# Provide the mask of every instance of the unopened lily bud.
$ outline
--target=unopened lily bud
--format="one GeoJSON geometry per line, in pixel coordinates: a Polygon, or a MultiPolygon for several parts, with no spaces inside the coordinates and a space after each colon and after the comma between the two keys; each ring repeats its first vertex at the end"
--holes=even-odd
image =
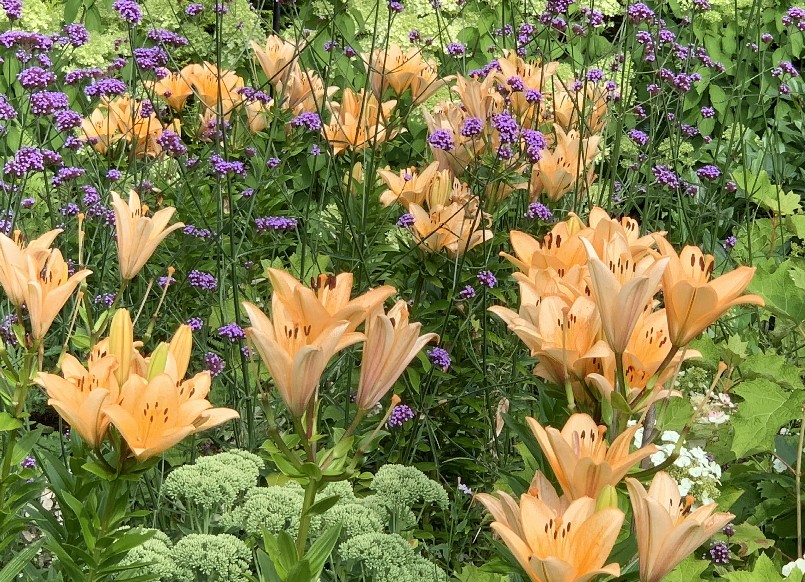
{"type": "Polygon", "coordinates": [[[609,508],[618,508],[618,496],[616,488],[611,485],[606,485],[601,490],[596,501],[596,511],[609,508]]]}
{"type": "Polygon", "coordinates": [[[109,337],[109,352],[116,357],[119,365],[115,372],[115,376],[121,386],[128,380],[133,350],[133,327],[131,317],[127,309],[122,308],[117,310],[112,320],[109,337]]]}
{"type": "Polygon", "coordinates": [[[184,377],[188,367],[192,348],[192,331],[189,325],[183,324],[178,328],[170,342],[168,350],[175,361],[177,378],[181,379],[184,377]]]}
{"type": "Polygon", "coordinates": [[[149,360],[147,375],[147,380],[150,381],[157,376],[165,371],[169,353],[169,345],[162,341],[152,353],[149,360]]]}

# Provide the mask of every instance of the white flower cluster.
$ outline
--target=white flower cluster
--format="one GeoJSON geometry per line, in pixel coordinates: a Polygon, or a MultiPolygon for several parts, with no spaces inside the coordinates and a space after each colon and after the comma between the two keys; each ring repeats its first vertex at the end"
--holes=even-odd
{"type": "MultiPolygon", "coordinates": [[[[671,466],[665,469],[678,483],[680,494],[684,496],[689,495],[693,496],[698,504],[706,505],[713,502],[720,494],[719,488],[721,475],[721,467],[700,446],[688,448],[683,445],[679,450],[678,457],[671,466]]],[[[679,433],[672,431],[664,431],[661,436],[661,444],[657,445],[658,451],[648,459],[655,466],[661,464],[672,454],[680,437],[679,433]]],[[[635,446],[639,447],[642,440],[642,428],[635,434],[635,446]]]]}
{"type": "Polygon", "coordinates": [[[690,396],[691,403],[695,410],[699,411],[697,422],[705,424],[714,424],[718,425],[728,422],[730,418],[730,412],[737,407],[731,400],[730,395],[722,393],[711,394],[707,401],[705,401],[705,394],[695,393],[690,396]]]}
{"type": "Polygon", "coordinates": [[[782,567],[782,572],[783,576],[787,578],[790,577],[795,569],[799,571],[799,573],[805,573],[805,558],[800,558],[795,561],[791,562],[787,564],[782,567]]]}

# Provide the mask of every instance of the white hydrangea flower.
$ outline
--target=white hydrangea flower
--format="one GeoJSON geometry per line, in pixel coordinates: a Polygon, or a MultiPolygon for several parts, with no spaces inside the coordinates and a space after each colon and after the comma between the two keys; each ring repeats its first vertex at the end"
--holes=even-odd
{"type": "Polygon", "coordinates": [[[805,573],[805,558],[800,558],[795,561],[791,562],[787,564],[782,567],[782,573],[786,578],[790,577],[794,569],[798,569],[800,573],[805,573]]]}
{"type": "Polygon", "coordinates": [[[687,478],[683,478],[678,482],[678,486],[681,496],[687,496],[694,484],[692,480],[687,478]]]}
{"type": "Polygon", "coordinates": [[[772,464],[774,470],[778,473],[785,473],[788,469],[787,465],[777,457],[774,457],[772,464]]]}

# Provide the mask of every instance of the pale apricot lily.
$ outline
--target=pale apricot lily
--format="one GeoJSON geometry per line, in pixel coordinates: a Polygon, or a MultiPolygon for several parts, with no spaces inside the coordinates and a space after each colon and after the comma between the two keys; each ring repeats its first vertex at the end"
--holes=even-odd
{"type": "Polygon", "coordinates": [[[670,340],[675,347],[684,347],[732,307],[742,304],[765,306],[763,298],[757,295],[742,295],[754,276],[755,268],[742,266],[713,280],[709,280],[713,271],[714,260],[711,255],[704,255],[698,247],[686,246],[678,256],[670,244],[663,238],[656,238],[661,250],[670,261],[663,278],[663,288],[670,340]]]}
{"type": "Polygon", "coordinates": [[[210,402],[203,398],[182,401],[173,378],[167,374],[160,374],[150,380],[137,375],[131,375],[121,389],[120,402],[107,405],[103,410],[124,439],[131,451],[138,460],[143,461],[161,453],[177,444],[191,434],[238,417],[238,412],[228,409],[214,409],[210,402]]]}
{"type": "Polygon", "coordinates": [[[41,266],[49,255],[51,245],[56,237],[61,233],[63,229],[54,229],[42,235],[26,245],[20,231],[15,231],[12,238],[0,232],[0,285],[13,305],[20,307],[25,303],[25,296],[27,289],[28,277],[27,273],[28,257],[32,257],[35,265],[41,266]]]}
{"type": "Polygon", "coordinates": [[[403,301],[399,301],[385,315],[380,308],[368,318],[366,325],[366,341],[364,345],[359,384],[356,399],[358,410],[369,410],[376,405],[391,388],[411,361],[429,341],[438,340],[438,334],[429,333],[419,336],[421,323],[409,323],[407,304],[403,301]]]}
{"type": "Polygon", "coordinates": [[[31,336],[36,340],[42,340],[58,314],[80,283],[93,272],[84,268],[69,276],[68,266],[58,249],[52,249],[43,264],[32,256],[27,256],[27,288],[25,292],[25,304],[28,310],[31,327],[31,336]]]}
{"type": "Polygon", "coordinates": [[[275,294],[296,320],[309,319],[321,326],[330,321],[346,320],[350,324],[347,329],[348,333],[354,332],[367,316],[397,291],[393,286],[385,285],[372,289],[350,300],[353,284],[353,274],[349,272],[332,275],[321,274],[315,278],[311,278],[311,288],[308,288],[288,273],[280,269],[268,268],[267,274],[275,294]],[[317,308],[311,298],[320,305],[322,309],[317,308]]]}
{"type": "Polygon", "coordinates": [[[285,40],[276,35],[269,35],[264,47],[253,40],[250,44],[253,52],[270,83],[276,87],[283,83],[295,69],[297,56],[301,49],[295,44],[285,40]]]}
{"type": "Polygon", "coordinates": [[[114,356],[106,356],[89,363],[86,370],[79,361],[71,355],[67,354],[63,358],[61,366],[63,376],[49,373],[39,373],[34,381],[45,389],[49,397],[48,402],[81,438],[92,448],[97,449],[105,438],[110,421],[102,411],[108,401],[116,402],[119,397],[119,387],[114,375],[118,363],[114,356]]]}
{"type": "Polygon", "coordinates": [[[648,491],[636,479],[628,478],[626,482],[635,518],[641,582],[659,582],[683,560],[735,517],[729,513],[715,513],[716,503],[711,503],[692,511],[693,497],[681,498],[677,482],[665,472],[659,472],[654,477],[648,491]]]}
{"type": "Polygon", "coordinates": [[[439,162],[433,162],[420,173],[413,167],[404,169],[397,173],[389,170],[379,170],[378,174],[388,187],[380,196],[380,203],[386,207],[397,201],[406,209],[411,202],[422,204],[434,178],[438,172],[439,162]]]}
{"type": "Polygon", "coordinates": [[[366,94],[363,89],[357,93],[346,87],[340,102],[329,101],[327,106],[331,113],[331,122],[322,128],[322,133],[333,149],[333,153],[337,155],[349,149],[353,151],[359,151],[367,147],[374,147],[397,134],[387,130],[392,112],[397,104],[396,100],[390,100],[381,102],[372,94],[366,94]]]}
{"type": "Polygon", "coordinates": [[[315,297],[307,297],[296,290],[295,295],[300,298],[304,314],[313,314],[313,319],[295,319],[276,293],[272,298],[271,320],[256,306],[248,302],[243,304],[252,325],[246,331],[268,369],[283,400],[293,416],[299,419],[316,395],[322,373],[332,357],[337,351],[364,339],[363,333],[346,334],[350,321],[321,318],[321,312],[327,313],[315,297]]]}
{"type": "Polygon", "coordinates": [[[631,453],[629,451],[630,445],[640,425],[629,427],[615,438],[609,446],[605,437],[606,427],[597,425],[588,414],[573,414],[560,431],[552,427],[543,428],[536,420],[530,417],[526,419],[557,479],[564,493],[572,499],[577,499],[584,496],[596,498],[605,486],[618,484],[633,466],[656,452],[655,445],[648,445],[631,453]]]}
{"type": "Polygon", "coordinates": [[[167,207],[160,210],[151,217],[147,217],[147,207],[141,205],[139,195],[133,189],[129,194],[129,200],[127,204],[116,192],[111,193],[116,221],[117,244],[121,278],[125,281],[133,279],[140,271],[153,254],[159,244],[172,232],[184,226],[181,222],[168,226],[170,219],[175,211],[174,207],[167,207]]]}
{"type": "Polygon", "coordinates": [[[553,147],[542,151],[542,157],[533,165],[530,184],[531,198],[535,199],[544,193],[550,201],[557,201],[572,190],[584,191],[593,183],[595,176],[593,167],[601,136],[593,136],[582,139],[577,130],[566,131],[556,124],[555,129],[556,138],[553,147]]]}
{"type": "Polygon", "coordinates": [[[170,73],[151,84],[151,88],[159,97],[163,98],[170,108],[177,112],[181,112],[184,109],[187,99],[194,93],[190,85],[181,73],[170,73]]]}
{"type": "Polygon", "coordinates": [[[613,548],[624,519],[623,512],[615,508],[596,509],[596,501],[588,497],[577,498],[563,510],[550,505],[536,496],[526,494],[521,497],[519,506],[512,506],[508,500],[501,512],[494,511],[507,521],[494,521],[491,527],[501,537],[532,582],[587,582],[602,575],[617,576],[621,573],[618,563],[605,564],[613,548]]]}
{"type": "Polygon", "coordinates": [[[448,206],[435,208],[428,212],[418,205],[411,203],[408,209],[414,218],[414,224],[412,228],[415,240],[428,252],[437,253],[444,249],[450,258],[455,259],[481,243],[492,239],[493,235],[491,230],[480,228],[480,217],[477,213],[476,218],[467,218],[464,207],[457,203],[452,203],[448,206]]]}
{"type": "Polygon", "coordinates": [[[92,111],[89,117],[82,120],[81,129],[84,135],[84,139],[90,143],[95,151],[103,155],[107,152],[110,146],[123,137],[119,130],[116,121],[109,115],[104,113],[101,108],[97,108],[92,111]]]}
{"type": "Polygon", "coordinates": [[[588,264],[593,294],[598,307],[604,333],[611,349],[617,354],[622,354],[627,347],[639,318],[658,289],[660,280],[668,262],[667,258],[656,260],[649,257],[648,263],[642,266],[642,273],[632,258],[625,240],[616,239],[605,251],[608,260],[606,264],[599,258],[589,241],[582,239],[588,254],[588,264]]]}

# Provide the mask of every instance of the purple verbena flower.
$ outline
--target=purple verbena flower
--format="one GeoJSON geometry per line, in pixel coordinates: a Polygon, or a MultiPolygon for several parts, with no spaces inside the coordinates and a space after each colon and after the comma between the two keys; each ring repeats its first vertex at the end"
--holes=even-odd
{"type": "Polygon", "coordinates": [[[397,221],[395,225],[401,228],[409,228],[414,226],[415,220],[414,216],[410,213],[403,214],[397,221]]]}
{"type": "Polygon", "coordinates": [[[246,339],[246,335],[243,329],[238,324],[233,322],[225,325],[218,328],[217,332],[220,337],[227,339],[232,343],[246,339]]]}
{"type": "Polygon", "coordinates": [[[428,137],[427,141],[433,148],[448,151],[454,150],[455,146],[453,140],[452,134],[449,130],[443,129],[437,129],[428,137]]]}
{"type": "Polygon", "coordinates": [[[185,14],[191,17],[194,17],[200,14],[204,11],[204,5],[199,3],[193,3],[188,5],[185,9],[185,14]]]}
{"type": "Polygon", "coordinates": [[[721,174],[719,168],[713,165],[706,165],[696,170],[696,175],[701,179],[712,181],[717,179],[721,174]]]}
{"type": "Polygon", "coordinates": [[[52,72],[37,66],[24,69],[17,75],[17,79],[24,89],[44,89],[57,81],[56,75],[52,72]]]}
{"type": "Polygon", "coordinates": [[[471,285],[467,285],[459,292],[459,296],[461,300],[468,300],[474,298],[476,295],[476,290],[471,285]]]}
{"type": "Polygon", "coordinates": [[[535,201],[530,204],[526,213],[525,212],[525,217],[532,219],[536,219],[547,222],[554,218],[550,209],[542,203],[535,201]]]}
{"type": "Polygon", "coordinates": [[[107,78],[95,80],[83,90],[87,96],[92,98],[97,97],[107,97],[120,96],[126,93],[127,89],[126,84],[122,81],[112,78],[107,78]]]}
{"type": "Polygon", "coordinates": [[[482,285],[489,288],[494,288],[497,284],[497,280],[495,276],[492,272],[488,270],[484,270],[477,274],[477,278],[482,285]]]}
{"type": "Polygon", "coordinates": [[[322,127],[321,120],[318,114],[314,112],[304,112],[292,119],[290,123],[292,127],[297,128],[304,127],[310,131],[314,131],[318,132],[322,127]]]}
{"type": "Polygon", "coordinates": [[[198,331],[203,328],[204,323],[202,319],[197,317],[193,317],[187,320],[186,324],[190,327],[191,331],[198,331]]]}
{"type": "Polygon", "coordinates": [[[207,352],[204,359],[206,367],[212,377],[216,377],[222,373],[225,368],[226,364],[221,356],[213,352],[207,352]]]}
{"type": "Polygon", "coordinates": [[[729,546],[723,541],[712,542],[709,551],[709,553],[711,560],[714,564],[723,565],[728,564],[730,560],[729,555],[729,546]]]}
{"type": "Polygon", "coordinates": [[[140,6],[134,0],[116,0],[112,6],[122,20],[132,25],[136,25],[140,23],[142,19],[142,14],[140,6]]]}
{"type": "Polygon", "coordinates": [[[257,232],[261,233],[268,231],[287,231],[294,230],[298,227],[298,222],[295,218],[279,216],[268,216],[264,217],[259,217],[254,220],[257,228],[257,232]]]}
{"type": "Polygon", "coordinates": [[[484,123],[482,119],[475,117],[469,117],[465,119],[460,134],[465,137],[475,137],[480,135],[483,131],[484,123]]]}
{"type": "Polygon", "coordinates": [[[408,405],[400,404],[395,406],[391,413],[387,422],[387,426],[390,428],[397,428],[416,417],[413,411],[408,405]]]}
{"type": "Polygon", "coordinates": [[[193,287],[200,289],[212,291],[216,290],[218,285],[217,279],[210,273],[197,270],[192,270],[187,277],[189,284],[193,287]]]}
{"type": "Polygon", "coordinates": [[[448,352],[444,348],[436,347],[426,352],[432,364],[445,372],[450,368],[452,361],[448,352]]]}
{"type": "Polygon", "coordinates": [[[67,95],[62,92],[41,91],[30,95],[31,112],[35,115],[40,116],[49,115],[54,113],[59,110],[66,109],[69,107],[69,100],[67,95]]]}

